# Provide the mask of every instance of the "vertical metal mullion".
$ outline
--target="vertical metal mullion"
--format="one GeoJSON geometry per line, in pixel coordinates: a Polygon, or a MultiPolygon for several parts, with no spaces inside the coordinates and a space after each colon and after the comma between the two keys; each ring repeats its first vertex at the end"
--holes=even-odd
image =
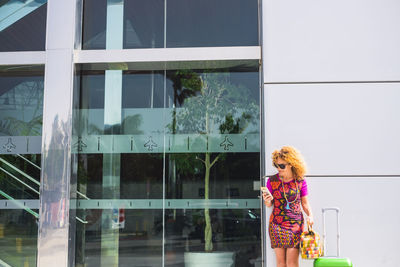
{"type": "Polygon", "coordinates": [[[74,67],[73,54],[74,50],[77,10],[80,0],[66,1],[48,0],[47,7],[46,34],[46,49],[44,95],[43,114],[42,155],[41,164],[42,164],[40,194],[37,266],[41,267],[54,266],[67,267],[71,260],[69,256],[70,236],[69,210],[70,206],[72,121],[74,67]]]}
{"type": "MultiPolygon", "coordinates": [[[[259,44],[261,51],[261,58],[259,62],[259,76],[260,94],[259,92],[260,99],[259,103],[260,107],[260,147],[260,176],[263,177],[267,174],[266,163],[266,136],[265,129],[266,125],[265,102],[264,81],[263,56],[263,16],[263,9],[262,0],[258,0],[258,32],[259,44]]],[[[268,247],[267,242],[267,236],[268,232],[267,229],[268,225],[267,210],[265,206],[261,197],[260,196],[261,215],[261,231],[262,235],[261,242],[261,250],[262,266],[267,267],[268,265],[267,251],[268,247]]],[[[260,183],[266,183],[267,179],[261,178],[260,183]]]]}
{"type": "MultiPolygon", "coordinates": [[[[162,213],[162,227],[163,225],[162,234],[162,267],[166,266],[165,265],[165,197],[166,175],[166,130],[165,126],[166,116],[167,101],[166,86],[166,63],[164,63],[164,72],[163,83],[164,81],[163,88],[164,94],[163,117],[163,122],[164,134],[163,138],[164,142],[163,151],[163,198],[162,206],[163,204],[162,213]]],[[[167,0],[164,0],[164,48],[166,48],[167,22],[167,0]]]]}
{"type": "Polygon", "coordinates": [[[163,187],[162,185],[163,191],[162,212],[162,227],[163,225],[162,234],[162,267],[166,266],[165,265],[165,199],[166,195],[165,191],[166,181],[166,129],[165,125],[166,119],[166,109],[167,105],[166,100],[167,99],[166,94],[166,70],[164,67],[164,78],[163,76],[164,85],[163,92],[164,90],[163,121],[163,129],[164,127],[163,134],[163,165],[163,187]]]}
{"type": "Polygon", "coordinates": [[[166,41],[167,36],[166,38],[167,32],[167,0],[163,0],[165,1],[164,4],[164,48],[168,47],[166,45],[167,39],[166,41]]]}
{"type": "Polygon", "coordinates": [[[154,107],[154,98],[155,76],[154,71],[151,71],[151,89],[150,104],[150,108],[153,109],[154,107]]]}
{"type": "MultiPolygon", "coordinates": [[[[69,210],[69,232],[68,255],[68,267],[75,267],[76,257],[76,221],[77,223],[76,217],[77,211],[75,207],[71,207],[69,210]]],[[[83,0],[76,0],[75,23],[75,34],[73,47],[76,49],[81,50],[82,46],[82,37],[83,15],[83,0]]],[[[75,120],[74,115],[74,110],[79,110],[79,95],[76,89],[81,87],[80,86],[81,79],[78,75],[78,68],[73,61],[73,80],[71,114],[72,124],[75,120]]],[[[70,179],[70,199],[77,199],[76,193],[78,190],[78,181],[77,177],[78,171],[78,154],[71,154],[71,171],[72,171],[70,179]]],[[[73,128],[71,131],[71,139],[73,134],[73,128]]]]}

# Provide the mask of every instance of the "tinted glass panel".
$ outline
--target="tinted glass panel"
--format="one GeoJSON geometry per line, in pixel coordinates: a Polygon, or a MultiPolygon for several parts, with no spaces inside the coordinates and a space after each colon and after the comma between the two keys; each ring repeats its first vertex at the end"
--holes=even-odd
{"type": "Polygon", "coordinates": [[[106,18],[107,4],[107,0],[85,0],[84,3],[83,15],[82,44],[82,49],[105,49],[106,45],[106,18]]]}
{"type": "Polygon", "coordinates": [[[198,266],[199,261],[205,262],[204,266],[210,266],[217,261],[222,262],[224,266],[248,267],[253,266],[261,266],[261,243],[260,220],[260,209],[210,209],[209,211],[213,234],[212,236],[214,253],[204,253],[204,257],[209,257],[210,261],[205,260],[202,256],[198,257],[204,249],[205,228],[204,213],[204,209],[181,209],[179,210],[166,210],[165,236],[165,253],[170,256],[165,258],[165,266],[198,266]]]}
{"type": "Polygon", "coordinates": [[[113,1],[99,0],[84,0],[84,7],[83,32],[83,49],[106,49],[107,35],[112,35],[116,32],[123,31],[123,37],[119,45],[124,48],[158,48],[164,46],[164,0],[145,0],[147,1],[138,0],[122,1],[120,2],[122,13],[117,16],[110,11],[118,1],[113,1]],[[110,21],[116,22],[120,20],[121,23],[111,23],[110,21]],[[109,20],[107,27],[107,15],[109,20]]]}
{"type": "Polygon", "coordinates": [[[164,47],[164,0],[148,0],[144,1],[140,0],[131,0],[129,1],[125,1],[124,6],[124,48],[157,48],[164,47]]]}
{"type": "MultiPolygon", "coordinates": [[[[169,114],[167,118],[167,142],[171,142],[175,152],[186,152],[184,153],[166,153],[166,196],[169,201],[185,206],[184,210],[172,208],[166,211],[165,224],[165,252],[177,257],[165,260],[168,266],[191,266],[192,262],[200,261],[198,253],[208,251],[211,262],[216,261],[212,256],[217,255],[228,266],[252,266],[260,260],[260,214],[256,202],[258,191],[254,189],[254,181],[258,180],[260,167],[259,144],[259,98],[258,73],[256,68],[237,67],[229,69],[197,70],[175,70],[167,71],[166,97],[169,114]],[[176,258],[182,258],[184,263],[180,263],[176,258]]],[[[207,259],[206,255],[201,261],[207,259]]]]}
{"type": "Polygon", "coordinates": [[[45,51],[46,24],[47,8],[46,0],[26,1],[19,1],[12,0],[8,1],[0,1],[0,52],[9,51],[45,51]]]}
{"type": "MultiPolygon", "coordinates": [[[[206,251],[206,259],[213,255],[222,255],[225,266],[255,266],[261,259],[260,211],[259,190],[253,185],[259,181],[260,161],[259,127],[259,76],[257,62],[226,68],[211,69],[145,70],[128,70],[80,71],[76,86],[73,139],[73,168],[77,178],[76,206],[71,207],[76,211],[76,264],[87,266],[190,266],[193,255],[206,251]]],[[[81,69],[95,69],[99,65],[84,65],[81,69]]]]}
{"type": "Polygon", "coordinates": [[[177,47],[207,47],[230,46],[255,46],[259,45],[258,36],[258,0],[146,0],[113,1],[101,0],[84,0],[83,36],[83,49],[115,49],[177,47]]]}
{"type": "Polygon", "coordinates": [[[120,195],[121,199],[130,199],[134,198],[139,199],[162,199],[163,193],[163,183],[162,179],[163,175],[163,154],[123,154],[121,157],[121,182],[124,186],[121,189],[120,195]]]}
{"type": "Polygon", "coordinates": [[[36,266],[37,243],[39,210],[39,194],[40,182],[42,117],[43,109],[43,66],[32,67],[28,66],[14,66],[10,67],[1,67],[0,72],[0,192],[0,266],[36,266]]]}
{"type": "Polygon", "coordinates": [[[254,46],[258,45],[258,0],[168,0],[167,5],[167,47],[192,47],[233,46],[254,46]]]}
{"type": "MultiPolygon", "coordinates": [[[[40,136],[42,131],[43,96],[44,76],[43,67],[18,66],[14,67],[4,67],[0,72],[0,136],[40,136]]],[[[40,150],[35,152],[40,152],[40,150]]]]}
{"type": "Polygon", "coordinates": [[[123,77],[122,106],[124,109],[135,108],[162,108],[164,103],[164,90],[163,86],[164,82],[164,77],[163,72],[157,71],[125,71],[123,77]]]}
{"type": "Polygon", "coordinates": [[[81,88],[85,88],[79,92],[82,94],[80,96],[80,104],[82,108],[91,109],[104,109],[104,71],[86,71],[83,72],[80,80],[81,84],[81,88]]]}
{"type": "Polygon", "coordinates": [[[114,230],[103,231],[107,224],[104,220],[104,214],[107,214],[108,210],[100,209],[86,209],[77,211],[77,216],[85,219],[84,223],[77,224],[76,237],[76,253],[75,262],[76,266],[162,266],[162,222],[162,210],[136,210],[132,209],[126,210],[117,210],[117,214],[124,213],[124,225],[114,230]],[[107,245],[112,247],[112,253],[106,254],[107,249],[111,250],[107,245]],[[108,244],[104,241],[107,240],[108,244]]]}

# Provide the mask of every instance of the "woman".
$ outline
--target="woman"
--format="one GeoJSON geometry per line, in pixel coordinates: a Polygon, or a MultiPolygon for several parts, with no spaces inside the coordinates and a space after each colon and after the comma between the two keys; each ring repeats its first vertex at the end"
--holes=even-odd
{"type": "Polygon", "coordinates": [[[272,194],[263,193],[264,204],[268,207],[274,206],[269,223],[269,233],[271,241],[271,247],[275,250],[277,267],[295,267],[299,266],[299,246],[300,236],[304,227],[304,221],[302,209],[307,216],[307,225],[313,225],[313,217],[307,196],[308,194],[306,181],[304,177],[306,170],[306,166],[302,156],[296,149],[290,146],[284,146],[279,150],[273,151],[272,156],[273,164],[279,172],[267,180],[267,187],[272,194]]]}

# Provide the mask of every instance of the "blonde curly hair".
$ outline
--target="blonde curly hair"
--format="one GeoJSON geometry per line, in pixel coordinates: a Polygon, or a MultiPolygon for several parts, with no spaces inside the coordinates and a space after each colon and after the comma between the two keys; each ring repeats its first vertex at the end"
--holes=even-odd
{"type": "Polygon", "coordinates": [[[285,161],[292,167],[292,171],[296,179],[300,181],[304,179],[304,176],[307,171],[306,163],[305,162],[303,157],[299,151],[293,147],[291,146],[284,146],[279,150],[275,150],[272,154],[273,165],[274,164],[275,164],[279,158],[285,161]]]}

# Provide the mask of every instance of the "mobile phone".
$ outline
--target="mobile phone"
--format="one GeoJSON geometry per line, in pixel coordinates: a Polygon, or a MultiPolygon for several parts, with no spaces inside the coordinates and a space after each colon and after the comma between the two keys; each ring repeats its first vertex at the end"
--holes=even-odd
{"type": "Polygon", "coordinates": [[[261,189],[262,192],[265,193],[266,193],[272,196],[271,192],[269,191],[267,187],[262,186],[261,189]]]}

